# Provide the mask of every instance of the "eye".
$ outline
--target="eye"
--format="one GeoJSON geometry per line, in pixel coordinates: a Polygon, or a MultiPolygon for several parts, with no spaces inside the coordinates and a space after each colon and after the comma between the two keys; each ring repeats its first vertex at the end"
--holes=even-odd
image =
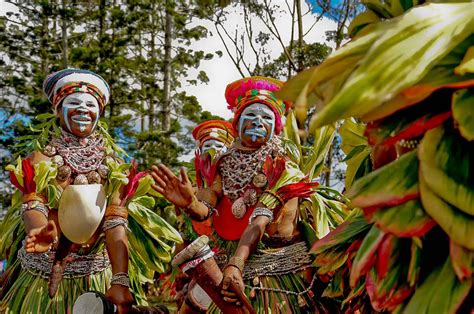
{"type": "Polygon", "coordinates": [[[253,113],[248,113],[247,116],[251,117],[255,117],[256,115],[253,113]]]}
{"type": "Polygon", "coordinates": [[[95,106],[95,104],[91,103],[87,103],[87,107],[92,108],[96,107],[95,106]]]}
{"type": "Polygon", "coordinates": [[[80,104],[77,102],[70,102],[69,105],[71,105],[76,106],[80,104]]]}

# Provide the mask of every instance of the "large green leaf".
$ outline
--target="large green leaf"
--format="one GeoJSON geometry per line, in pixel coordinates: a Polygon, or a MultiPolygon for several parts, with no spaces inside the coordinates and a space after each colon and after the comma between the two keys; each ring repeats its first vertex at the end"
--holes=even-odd
{"type": "Polygon", "coordinates": [[[291,110],[286,117],[286,122],[283,130],[284,132],[284,136],[289,140],[294,143],[299,153],[300,158],[302,154],[301,147],[301,140],[299,134],[298,126],[296,120],[294,111],[291,110]]]}
{"type": "Polygon", "coordinates": [[[460,136],[455,130],[439,127],[426,133],[419,146],[420,172],[423,176],[428,187],[435,193],[449,203],[470,215],[474,215],[474,176],[472,175],[474,168],[474,142],[469,142],[460,136]]]}
{"type": "Polygon", "coordinates": [[[351,187],[347,194],[351,200],[351,204],[355,207],[370,208],[400,205],[408,200],[418,197],[418,161],[416,151],[413,151],[404,155],[397,160],[382,167],[357,180],[351,187]]]}
{"type": "Polygon", "coordinates": [[[466,140],[470,141],[474,140],[474,89],[461,89],[463,90],[456,91],[453,96],[452,107],[453,117],[456,122],[461,134],[466,140]]]}
{"type": "Polygon", "coordinates": [[[399,237],[407,237],[422,236],[432,228],[436,224],[432,218],[426,214],[418,198],[396,206],[385,208],[381,208],[374,212],[371,217],[370,221],[375,223],[377,227],[386,232],[391,233],[399,237]]]}
{"type": "Polygon", "coordinates": [[[425,181],[425,178],[421,174],[419,183],[420,187],[420,192],[422,204],[426,211],[440,226],[448,235],[452,241],[471,250],[474,250],[474,237],[472,236],[474,233],[474,217],[466,214],[455,207],[445,202],[432,191],[430,189],[425,181]]]}
{"type": "MultiPolygon", "coordinates": [[[[470,3],[460,3],[438,4],[432,3],[427,5],[414,8],[400,17],[378,23],[371,32],[347,45],[331,56],[314,70],[310,83],[304,86],[300,81],[298,87],[288,83],[287,89],[297,89],[302,86],[297,92],[285,93],[285,88],[281,95],[283,99],[290,98],[288,94],[298,94],[303,93],[307,95],[316,94],[327,105],[317,114],[317,118],[313,122],[316,127],[336,121],[340,119],[352,116],[361,116],[375,109],[407,88],[414,85],[425,77],[438,62],[471,34],[474,27],[474,12],[470,3]],[[351,60],[351,54],[359,57],[351,60]]],[[[299,80],[298,75],[294,81],[299,80]]]]}
{"type": "MultiPolygon", "coordinates": [[[[474,44],[474,35],[471,35],[463,41],[441,60],[418,82],[413,86],[408,87],[392,98],[362,116],[363,120],[368,121],[372,121],[386,117],[402,109],[418,103],[430,96],[434,92],[441,89],[453,89],[469,87],[474,85],[474,73],[464,73],[461,75],[456,73],[456,68],[462,64],[464,56],[468,47],[474,44]]],[[[431,103],[424,103],[428,105],[431,103]]]]}
{"type": "Polygon", "coordinates": [[[458,281],[448,258],[442,267],[439,267],[432,271],[426,279],[417,289],[407,305],[404,309],[403,313],[456,313],[458,309],[468,295],[469,292],[472,286],[472,277],[462,282],[458,281]]]}
{"type": "Polygon", "coordinates": [[[331,146],[335,135],[335,129],[334,125],[328,125],[310,132],[314,135],[314,143],[309,155],[303,161],[302,170],[309,178],[311,180],[319,176],[324,166],[324,162],[331,146]]]}

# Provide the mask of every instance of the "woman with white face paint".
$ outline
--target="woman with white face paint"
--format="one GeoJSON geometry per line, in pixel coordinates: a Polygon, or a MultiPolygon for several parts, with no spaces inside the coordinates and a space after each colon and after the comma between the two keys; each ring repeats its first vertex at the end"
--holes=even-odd
{"type": "MultiPolygon", "coordinates": [[[[241,304],[237,296],[243,292],[249,297],[255,310],[260,313],[309,313],[314,312],[314,304],[309,293],[316,277],[307,281],[304,275],[312,261],[305,243],[301,241],[300,233],[297,227],[299,197],[310,195],[315,184],[304,182],[304,175],[289,157],[282,139],[278,136],[282,130],[282,119],[289,106],[274,95],[283,83],[266,77],[250,77],[229,84],[226,90],[226,99],[234,114],[233,125],[239,135],[229,151],[221,157],[215,177],[206,193],[195,193],[184,171],[181,172],[181,178],[176,177],[165,165],[152,166],[155,183],[154,188],[177,206],[182,208],[196,220],[204,220],[211,216],[214,230],[215,245],[220,253],[215,260],[223,262],[223,283],[221,295],[225,302],[241,304]]],[[[212,304],[209,313],[219,310],[212,304]]]]}
{"type": "MultiPolygon", "coordinates": [[[[8,282],[1,283],[0,312],[17,313],[70,313],[77,296],[92,289],[105,293],[108,299],[116,305],[120,314],[128,311],[134,299],[130,290],[130,281],[140,288],[139,278],[147,274],[129,271],[129,245],[131,250],[141,247],[135,254],[159,255],[154,250],[165,252],[159,243],[150,243],[145,247],[154,249],[145,251],[142,244],[149,241],[145,228],[158,228],[153,222],[160,218],[147,209],[147,221],[138,222],[132,217],[128,217],[128,206],[132,200],[138,184],[145,191],[150,189],[151,178],[142,173],[136,174],[136,169],[131,165],[123,164],[110,137],[103,128],[98,128],[100,115],[104,110],[110,95],[109,87],[102,77],[90,71],[75,69],[67,69],[52,74],[44,81],[44,91],[53,106],[59,125],[51,130],[45,129],[42,133],[48,136],[37,139],[41,145],[17,166],[9,166],[12,182],[18,189],[19,205],[13,206],[2,225],[1,229],[15,231],[12,241],[0,241],[0,257],[9,252],[8,282]],[[138,246],[137,236],[126,232],[130,220],[141,234],[138,246]],[[23,223],[14,217],[23,217],[23,223]]],[[[135,291],[135,298],[143,300],[142,289],[135,291]]],[[[136,260],[132,260],[133,269],[137,269],[136,260]]]]}

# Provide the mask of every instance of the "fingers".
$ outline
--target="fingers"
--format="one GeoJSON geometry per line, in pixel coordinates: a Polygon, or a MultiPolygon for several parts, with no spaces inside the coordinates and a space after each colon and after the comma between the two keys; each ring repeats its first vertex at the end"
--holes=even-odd
{"type": "Polygon", "coordinates": [[[227,290],[221,290],[221,294],[226,297],[233,298],[237,299],[237,294],[235,292],[227,290]]]}
{"type": "Polygon", "coordinates": [[[222,288],[223,290],[227,290],[230,284],[231,279],[228,277],[224,277],[222,288]]]}
{"type": "Polygon", "coordinates": [[[156,191],[161,194],[164,194],[164,189],[158,186],[159,185],[152,184],[152,186],[151,187],[156,191]]]}
{"type": "Polygon", "coordinates": [[[164,189],[167,185],[167,184],[157,173],[153,172],[151,173],[153,174],[151,174],[156,183],[162,188],[164,189]]]}
{"type": "Polygon", "coordinates": [[[181,178],[181,182],[185,184],[191,183],[187,175],[187,172],[185,168],[183,167],[182,166],[180,170],[181,178]]]}
{"type": "MultiPolygon", "coordinates": [[[[239,301],[235,298],[223,297],[223,300],[230,303],[239,303],[236,301],[239,301]]],[[[241,303],[237,304],[240,305],[240,304],[241,303]]]]}
{"type": "Polygon", "coordinates": [[[159,164],[158,168],[165,177],[169,180],[171,180],[176,177],[172,171],[169,168],[162,164],[159,164]]]}

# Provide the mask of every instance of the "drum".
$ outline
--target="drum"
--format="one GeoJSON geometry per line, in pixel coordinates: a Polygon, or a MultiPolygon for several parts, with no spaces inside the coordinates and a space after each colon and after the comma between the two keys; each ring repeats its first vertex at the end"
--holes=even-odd
{"type": "Polygon", "coordinates": [[[208,244],[209,239],[204,235],[194,241],[174,257],[172,263],[173,266],[178,266],[199,285],[218,307],[225,313],[234,314],[255,313],[248,300],[243,294],[239,296],[240,301],[244,304],[244,308],[231,303],[225,302],[221,294],[223,275],[214,258],[214,254],[208,244]]]}

